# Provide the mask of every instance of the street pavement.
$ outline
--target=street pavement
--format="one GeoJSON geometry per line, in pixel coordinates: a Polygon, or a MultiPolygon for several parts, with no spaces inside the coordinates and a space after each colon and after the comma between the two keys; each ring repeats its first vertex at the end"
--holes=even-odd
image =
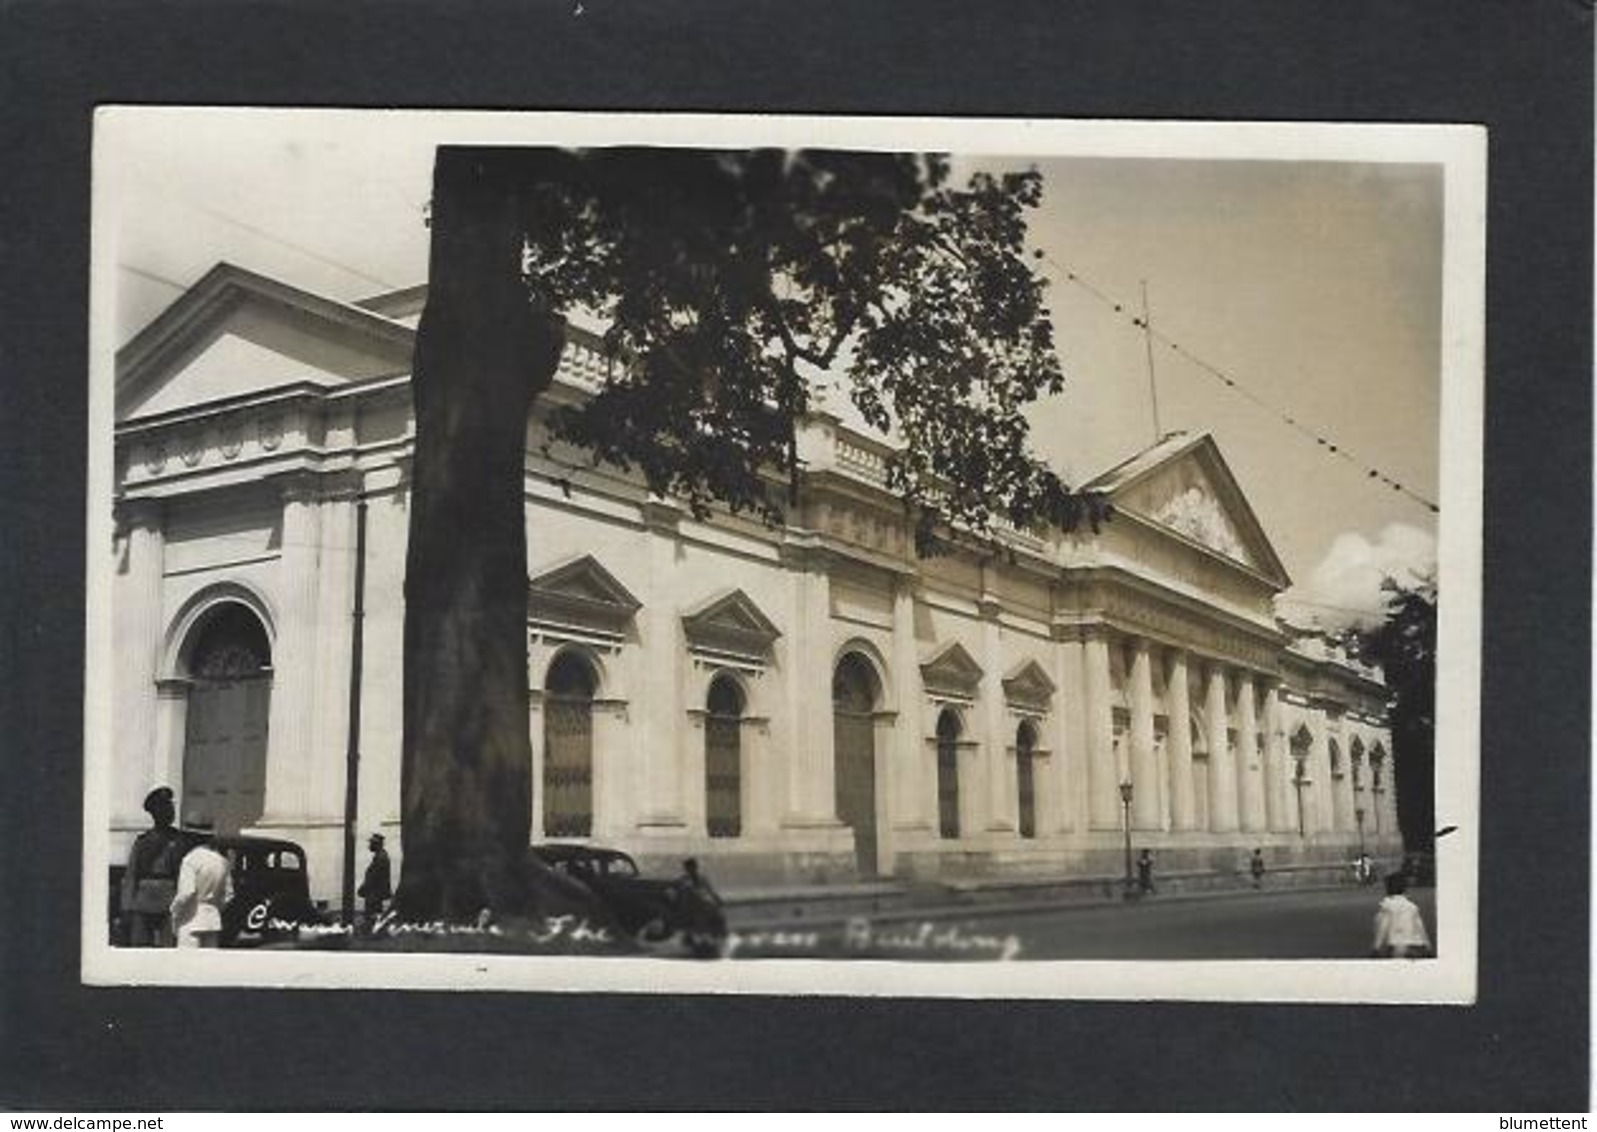
{"type": "MultiPolygon", "coordinates": [[[[1383,891],[1374,887],[1325,890],[1248,891],[1218,895],[1154,897],[1118,904],[1027,909],[1005,908],[985,915],[951,916],[945,911],[919,920],[911,913],[878,918],[860,917],[846,923],[734,928],[731,953],[734,958],[809,956],[831,958],[859,957],[933,960],[1017,958],[1022,959],[1140,959],[1361,958],[1369,956],[1375,911],[1383,891]]],[[[1434,890],[1411,892],[1434,936],[1435,928],[1434,890]]]]}

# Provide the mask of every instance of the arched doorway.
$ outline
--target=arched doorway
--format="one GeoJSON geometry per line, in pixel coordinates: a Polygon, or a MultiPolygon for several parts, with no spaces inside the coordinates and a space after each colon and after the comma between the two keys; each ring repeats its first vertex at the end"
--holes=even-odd
{"type": "Polygon", "coordinates": [[[545,750],[543,782],[544,792],[544,834],[550,837],[582,838],[591,836],[593,824],[593,701],[599,681],[589,661],[572,651],[560,654],[550,666],[545,682],[544,729],[545,750]]]}
{"type": "Polygon", "coordinates": [[[229,601],[214,607],[192,631],[185,662],[191,682],[186,708],[180,824],[232,834],[259,821],[263,813],[271,681],[271,651],[263,624],[247,606],[229,601]]]}
{"type": "Polygon", "coordinates": [[[952,708],[945,708],[938,717],[936,730],[937,748],[937,786],[939,835],[944,839],[958,839],[961,831],[958,762],[958,742],[962,728],[957,714],[952,708]]]}
{"type": "Polygon", "coordinates": [[[741,721],[745,706],[743,692],[732,678],[723,674],[716,677],[711,683],[706,702],[705,749],[706,827],[711,838],[737,838],[742,834],[742,776],[741,721]]]}
{"type": "Polygon", "coordinates": [[[1035,768],[1036,730],[1031,721],[1023,721],[1018,727],[1016,737],[1017,805],[1018,833],[1023,838],[1030,839],[1036,836],[1035,768]]]}
{"type": "Polygon", "coordinates": [[[837,817],[854,830],[856,864],[860,876],[870,877],[878,874],[874,718],[879,696],[879,682],[869,662],[857,653],[849,653],[840,660],[834,672],[833,687],[835,768],[834,774],[837,817]]]}

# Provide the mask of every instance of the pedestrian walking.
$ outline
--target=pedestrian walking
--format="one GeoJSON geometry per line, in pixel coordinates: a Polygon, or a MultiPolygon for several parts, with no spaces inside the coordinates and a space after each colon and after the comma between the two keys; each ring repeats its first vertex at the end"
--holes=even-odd
{"type": "Polygon", "coordinates": [[[1260,848],[1254,848],[1250,860],[1250,872],[1252,880],[1252,886],[1256,889],[1261,888],[1266,869],[1264,858],[1260,848]]]}
{"type": "Polygon", "coordinates": [[[1380,903],[1375,918],[1375,928],[1372,955],[1381,958],[1422,958],[1434,955],[1421,911],[1406,894],[1406,880],[1399,871],[1386,876],[1385,886],[1387,894],[1380,903]]]}
{"type": "Polygon", "coordinates": [[[170,908],[177,946],[181,948],[214,948],[219,946],[223,925],[222,912],[232,897],[231,862],[208,842],[195,845],[182,859],[175,892],[170,908]]]}
{"type": "Polygon", "coordinates": [[[374,833],[369,837],[368,846],[372,856],[357,894],[364,902],[364,921],[368,931],[380,919],[392,894],[390,859],[385,848],[385,837],[380,833],[374,833]]]}
{"type": "Polygon", "coordinates": [[[120,908],[127,945],[135,947],[170,947],[174,943],[170,913],[171,904],[176,892],[179,863],[183,855],[184,841],[173,825],[175,816],[174,795],[170,788],[162,786],[149,791],[142,805],[152,822],[151,828],[140,833],[132,845],[121,885],[120,908]]]}
{"type": "Polygon", "coordinates": [[[1142,849],[1137,861],[1138,887],[1141,895],[1152,895],[1156,891],[1153,878],[1154,870],[1154,863],[1151,853],[1148,849],[1142,849]]]}

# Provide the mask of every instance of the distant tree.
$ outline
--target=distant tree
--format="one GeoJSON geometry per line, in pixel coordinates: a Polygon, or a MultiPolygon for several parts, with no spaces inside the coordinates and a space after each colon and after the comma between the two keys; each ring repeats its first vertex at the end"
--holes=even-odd
{"type": "Polygon", "coordinates": [[[1389,578],[1381,586],[1387,595],[1387,618],[1374,628],[1355,631],[1353,639],[1363,661],[1381,665],[1391,697],[1390,716],[1394,783],[1397,794],[1398,819],[1406,847],[1412,851],[1430,851],[1436,830],[1434,793],[1437,590],[1433,577],[1402,583],[1389,578]]]}
{"type": "Polygon", "coordinates": [[[524,485],[529,409],[555,376],[568,312],[587,311],[605,325],[610,378],[586,404],[555,415],[557,436],[642,476],[652,490],[681,499],[701,515],[716,501],[778,521],[798,479],[794,428],[811,404],[812,379],[824,370],[842,374],[858,412],[901,442],[887,472],[924,548],[952,526],[982,535],[995,514],[1018,524],[1096,522],[1102,504],[1071,489],[1029,451],[1024,406],[1064,384],[1040,280],[1026,261],[1026,214],[1042,197],[1038,173],[978,174],[956,189],[945,157],[833,152],[618,149],[582,151],[441,147],[435,157],[428,298],[417,333],[413,378],[416,430],[406,582],[403,772],[403,874],[395,904],[405,918],[468,917],[484,906],[513,913],[551,898],[549,880],[528,857],[531,805],[526,636],[527,542],[524,485]]]}

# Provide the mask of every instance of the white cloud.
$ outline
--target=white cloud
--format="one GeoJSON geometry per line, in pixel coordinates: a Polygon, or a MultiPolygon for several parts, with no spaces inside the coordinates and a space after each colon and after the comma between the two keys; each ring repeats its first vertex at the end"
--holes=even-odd
{"type": "Polygon", "coordinates": [[[1279,598],[1282,614],[1295,623],[1316,625],[1329,629],[1378,623],[1383,617],[1385,596],[1380,585],[1388,577],[1407,583],[1435,574],[1436,539],[1429,531],[1396,521],[1385,526],[1373,541],[1360,532],[1342,532],[1306,581],[1289,589],[1279,598]]]}

